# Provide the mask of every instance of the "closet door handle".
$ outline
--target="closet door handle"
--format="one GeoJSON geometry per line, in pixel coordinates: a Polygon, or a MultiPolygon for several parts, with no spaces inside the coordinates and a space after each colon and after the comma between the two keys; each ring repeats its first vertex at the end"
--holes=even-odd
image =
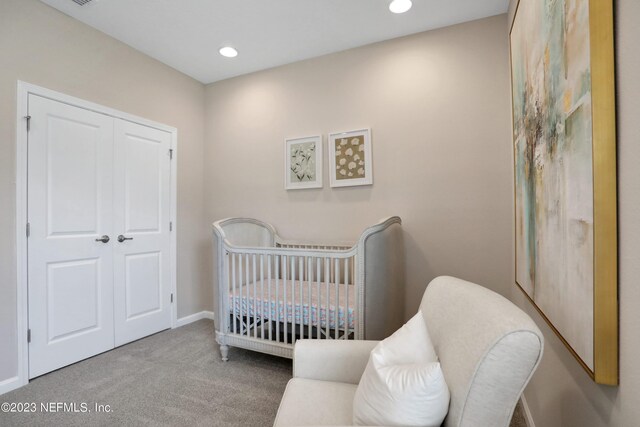
{"type": "Polygon", "coordinates": [[[108,235],[104,235],[100,238],[95,239],[96,242],[101,242],[106,244],[107,243],[110,241],[110,237],[108,235]]]}
{"type": "Polygon", "coordinates": [[[126,240],[133,240],[133,238],[131,237],[126,237],[123,235],[119,235],[117,238],[118,242],[122,243],[123,242],[126,240]]]}

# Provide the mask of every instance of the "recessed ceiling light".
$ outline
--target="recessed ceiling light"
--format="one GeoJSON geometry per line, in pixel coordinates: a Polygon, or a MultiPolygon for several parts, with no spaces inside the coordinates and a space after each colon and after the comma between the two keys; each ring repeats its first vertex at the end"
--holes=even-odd
{"type": "Polygon", "coordinates": [[[234,48],[229,46],[226,46],[219,49],[219,53],[223,56],[231,58],[235,57],[238,55],[238,51],[234,48]]]}
{"type": "Polygon", "coordinates": [[[394,0],[390,3],[389,8],[389,10],[394,13],[398,14],[406,12],[412,7],[412,1],[410,0],[394,0]]]}

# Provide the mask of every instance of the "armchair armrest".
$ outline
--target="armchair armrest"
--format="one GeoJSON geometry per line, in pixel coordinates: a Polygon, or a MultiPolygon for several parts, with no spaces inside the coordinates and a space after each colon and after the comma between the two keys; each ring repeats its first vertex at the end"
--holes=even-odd
{"type": "Polygon", "coordinates": [[[293,372],[293,377],[319,380],[358,384],[368,361],[371,350],[377,345],[379,341],[347,340],[334,340],[305,339],[297,341],[294,347],[293,372]]]}

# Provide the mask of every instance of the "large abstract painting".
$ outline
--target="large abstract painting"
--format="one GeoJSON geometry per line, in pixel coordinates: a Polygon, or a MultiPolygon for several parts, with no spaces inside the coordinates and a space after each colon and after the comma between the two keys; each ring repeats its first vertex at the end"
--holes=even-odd
{"type": "Polygon", "coordinates": [[[602,34],[610,41],[613,34],[611,14],[611,0],[521,0],[516,11],[510,35],[511,49],[515,175],[516,281],[585,369],[600,383],[617,384],[617,312],[615,160],[615,127],[612,43],[602,42],[602,34]]]}

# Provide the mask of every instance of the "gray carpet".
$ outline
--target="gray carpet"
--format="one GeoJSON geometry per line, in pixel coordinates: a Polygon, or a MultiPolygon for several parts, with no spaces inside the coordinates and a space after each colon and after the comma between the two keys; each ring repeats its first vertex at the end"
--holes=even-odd
{"type": "Polygon", "coordinates": [[[87,402],[92,409],[95,403],[111,405],[112,413],[60,413],[12,414],[0,413],[0,426],[85,426],[89,425],[166,426],[267,426],[272,424],[285,386],[291,375],[291,360],[284,359],[238,349],[230,349],[229,362],[222,362],[214,338],[213,321],[203,320],[180,328],[163,332],[37,378],[24,387],[0,397],[0,402],[87,402]]]}
{"type": "MultiPolygon", "coordinates": [[[[24,387],[0,397],[0,402],[37,402],[38,412],[30,414],[11,414],[0,412],[0,426],[108,426],[115,425],[138,426],[271,426],[275,417],[278,405],[286,384],[291,375],[291,361],[240,349],[230,349],[229,362],[222,362],[213,337],[213,321],[202,320],[189,325],[160,333],[37,378],[24,387]],[[76,404],[78,410],[83,411],[82,402],[93,412],[81,413],[66,412],[43,413],[40,409],[40,402],[51,403],[60,402],[76,404]],[[96,413],[94,404],[110,405],[111,413],[96,413]]],[[[517,410],[510,427],[526,427],[521,411],[517,410]]]]}

